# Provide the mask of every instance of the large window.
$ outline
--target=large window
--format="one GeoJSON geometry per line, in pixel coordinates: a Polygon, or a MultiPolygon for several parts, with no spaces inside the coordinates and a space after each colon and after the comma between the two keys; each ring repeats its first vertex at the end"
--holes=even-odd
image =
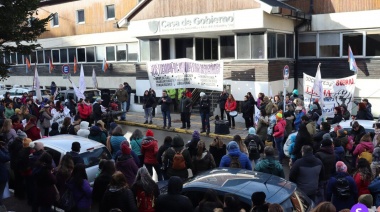
{"type": "Polygon", "coordinates": [[[114,5],[107,5],[106,8],[106,19],[114,19],[115,17],[115,10],[114,5]]]}
{"type": "Polygon", "coordinates": [[[340,53],[339,55],[340,48],[339,50],[340,42],[340,34],[338,33],[326,33],[322,34],[319,34],[319,56],[322,57],[339,57],[340,53]]]}
{"type": "Polygon", "coordinates": [[[159,60],[160,55],[159,48],[159,39],[151,39],[149,40],[141,40],[140,42],[141,56],[141,60],[144,61],[155,61],[159,60]]]}
{"type": "Polygon", "coordinates": [[[115,61],[115,46],[106,46],[106,60],[109,61],[115,61]]]}
{"type": "Polygon", "coordinates": [[[342,35],[343,40],[342,45],[343,52],[342,53],[343,56],[347,56],[348,54],[348,46],[349,44],[351,48],[354,55],[363,55],[363,34],[361,33],[348,33],[342,35]]]}
{"type": "Polygon", "coordinates": [[[262,59],[264,56],[264,34],[262,33],[246,33],[244,34],[238,34],[237,37],[237,58],[240,59],[262,59]]]}
{"type": "Polygon", "coordinates": [[[193,38],[179,38],[175,39],[175,48],[176,54],[175,54],[177,59],[180,58],[186,58],[193,59],[193,38]]]}
{"type": "Polygon", "coordinates": [[[76,48],[69,48],[68,50],[69,62],[72,63],[74,62],[74,58],[76,57],[76,48]]]}
{"type": "Polygon", "coordinates": [[[138,43],[128,43],[127,46],[127,60],[130,61],[137,61],[138,59],[138,43]]]}
{"type": "Polygon", "coordinates": [[[117,45],[116,48],[117,48],[116,51],[116,57],[117,61],[126,61],[127,59],[126,51],[127,49],[126,50],[127,46],[124,44],[119,44],[121,45],[117,45]]]}
{"type": "Polygon", "coordinates": [[[67,63],[68,60],[67,59],[68,54],[67,53],[67,49],[60,49],[60,62],[63,63],[67,63]]]}
{"type": "Polygon", "coordinates": [[[299,56],[302,57],[315,57],[316,55],[316,35],[314,34],[303,34],[299,35],[299,56]]]}
{"type": "Polygon", "coordinates": [[[38,50],[37,53],[37,63],[40,64],[46,63],[44,61],[44,55],[43,50],[38,50]]]}
{"type": "Polygon", "coordinates": [[[10,54],[11,60],[11,64],[14,65],[16,64],[16,53],[12,53],[10,54]]]}
{"type": "Polygon", "coordinates": [[[24,64],[24,59],[22,54],[21,53],[17,53],[17,64],[24,64]]]}
{"type": "Polygon", "coordinates": [[[85,48],[77,48],[77,62],[86,62],[85,48]]]}
{"type": "Polygon", "coordinates": [[[366,56],[380,56],[380,31],[368,31],[366,37],[366,56]]]}
{"type": "Polygon", "coordinates": [[[52,50],[52,62],[55,63],[60,63],[60,50],[59,49],[57,50],[52,50]]]}
{"type": "Polygon", "coordinates": [[[284,58],[285,56],[285,51],[286,47],[284,46],[286,45],[285,42],[285,36],[287,35],[283,34],[277,34],[277,57],[280,58],[284,58]]]}
{"type": "Polygon", "coordinates": [[[271,58],[276,58],[276,48],[277,50],[276,43],[277,45],[276,37],[276,33],[268,32],[267,35],[267,48],[268,56],[266,57],[271,58]]]}
{"type": "Polygon", "coordinates": [[[52,20],[52,26],[54,27],[59,26],[59,17],[58,13],[54,13],[52,20]]]}
{"type": "Polygon", "coordinates": [[[161,39],[161,60],[166,60],[170,59],[170,39],[161,39]]]}
{"type": "Polygon", "coordinates": [[[51,59],[51,50],[44,50],[44,54],[46,63],[49,63],[49,59],[51,59]]]}
{"type": "Polygon", "coordinates": [[[293,48],[294,50],[293,34],[286,34],[286,57],[288,58],[292,58],[294,57],[293,48]]]}
{"type": "Polygon", "coordinates": [[[95,62],[95,47],[86,47],[86,62],[95,62]]]}
{"type": "Polygon", "coordinates": [[[83,9],[81,10],[77,10],[76,16],[77,18],[77,23],[85,23],[85,19],[84,10],[83,9]]]}
{"type": "Polygon", "coordinates": [[[206,38],[196,38],[196,60],[217,60],[218,58],[218,39],[206,38]]]}
{"type": "MultiPolygon", "coordinates": [[[[30,54],[30,63],[33,64],[37,62],[36,52],[35,51],[31,51],[33,52],[30,54]]],[[[7,59],[9,60],[10,57],[8,55],[7,59]]]]}
{"type": "Polygon", "coordinates": [[[234,59],[235,57],[235,40],[234,36],[220,36],[220,49],[221,59],[234,59]]]}

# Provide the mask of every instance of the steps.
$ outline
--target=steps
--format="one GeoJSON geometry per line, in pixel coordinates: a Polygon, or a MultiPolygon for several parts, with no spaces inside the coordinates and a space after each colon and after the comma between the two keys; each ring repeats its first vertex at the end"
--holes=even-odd
{"type": "Polygon", "coordinates": [[[207,95],[208,95],[211,101],[211,108],[210,106],[211,115],[211,117],[214,110],[217,106],[218,104],[218,100],[220,93],[220,91],[209,90],[203,89],[197,89],[197,88],[193,90],[192,95],[193,108],[192,111],[195,112],[199,112],[199,107],[200,93],[203,92],[207,95]]]}

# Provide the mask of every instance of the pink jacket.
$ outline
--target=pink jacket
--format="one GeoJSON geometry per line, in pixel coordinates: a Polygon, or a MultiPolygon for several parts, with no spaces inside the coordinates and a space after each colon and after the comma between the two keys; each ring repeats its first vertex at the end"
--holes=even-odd
{"type": "Polygon", "coordinates": [[[373,144],[374,143],[370,142],[361,141],[356,147],[353,153],[355,155],[359,155],[366,150],[371,153],[373,152],[374,148],[373,144]]]}
{"type": "Polygon", "coordinates": [[[286,125],[286,121],[283,119],[279,120],[281,121],[277,121],[277,123],[274,127],[274,131],[273,135],[275,138],[279,138],[284,136],[285,129],[286,125]]]}
{"type": "Polygon", "coordinates": [[[236,101],[231,101],[227,100],[225,104],[225,110],[229,111],[233,111],[236,110],[236,101]]]}

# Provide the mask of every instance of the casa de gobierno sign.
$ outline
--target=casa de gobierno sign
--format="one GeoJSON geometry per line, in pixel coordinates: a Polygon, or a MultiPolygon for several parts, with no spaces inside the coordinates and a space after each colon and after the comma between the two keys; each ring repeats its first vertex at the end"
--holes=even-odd
{"type": "Polygon", "coordinates": [[[148,76],[151,88],[156,89],[192,88],[198,88],[205,89],[223,91],[223,61],[219,61],[207,63],[203,63],[199,62],[189,59],[175,59],[173,60],[168,60],[160,61],[148,62],[147,67],[148,76]]]}

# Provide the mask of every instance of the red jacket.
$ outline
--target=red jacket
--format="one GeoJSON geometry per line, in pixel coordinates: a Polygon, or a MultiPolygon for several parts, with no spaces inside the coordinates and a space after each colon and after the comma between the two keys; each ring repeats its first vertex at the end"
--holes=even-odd
{"type": "Polygon", "coordinates": [[[360,173],[358,171],[356,174],[355,172],[354,179],[358,189],[358,196],[362,195],[363,194],[371,194],[368,188],[369,185],[371,181],[369,180],[362,180],[361,177],[360,173]]]}
{"type": "Polygon", "coordinates": [[[35,126],[37,125],[31,124],[27,124],[25,127],[25,133],[26,133],[28,138],[29,138],[33,141],[40,139],[41,139],[41,136],[40,129],[35,126]]]}
{"type": "Polygon", "coordinates": [[[17,132],[19,128],[21,131],[25,131],[24,130],[23,124],[19,123],[13,123],[13,129],[17,132]]]}
{"type": "Polygon", "coordinates": [[[158,151],[158,142],[152,137],[147,137],[143,139],[142,143],[141,152],[143,156],[144,154],[144,164],[149,164],[153,165],[158,164],[158,161],[156,156],[158,151]]]}
{"type": "Polygon", "coordinates": [[[92,112],[92,108],[91,105],[88,105],[83,103],[78,106],[78,111],[81,118],[82,119],[86,119],[90,116],[92,112]]]}
{"type": "Polygon", "coordinates": [[[279,138],[284,136],[285,129],[286,125],[286,121],[283,119],[279,120],[281,121],[277,121],[277,123],[274,127],[274,131],[273,135],[275,138],[279,138]]]}
{"type": "Polygon", "coordinates": [[[374,143],[370,142],[361,141],[356,147],[353,153],[355,155],[360,155],[362,152],[367,151],[371,153],[373,152],[374,148],[373,144],[374,143]]]}
{"type": "Polygon", "coordinates": [[[232,111],[236,110],[236,101],[231,101],[227,100],[225,104],[225,110],[228,111],[232,111]]]}

